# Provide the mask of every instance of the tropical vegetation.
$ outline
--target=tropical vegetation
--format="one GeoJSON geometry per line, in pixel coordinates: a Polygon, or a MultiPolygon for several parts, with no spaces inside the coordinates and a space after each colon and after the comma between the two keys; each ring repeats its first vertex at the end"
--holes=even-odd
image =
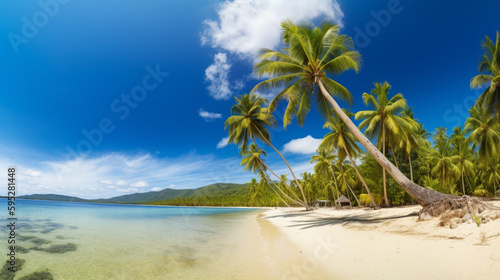
{"type": "Polygon", "coordinates": [[[499,116],[500,88],[500,40],[498,32],[496,44],[487,37],[483,44],[484,55],[480,59],[479,74],[471,80],[471,88],[487,87],[470,111],[469,116],[463,125],[452,129],[451,135],[445,127],[439,127],[431,135],[414,115],[402,93],[391,95],[391,85],[386,81],[374,83],[374,88],[361,96],[368,109],[353,113],[341,108],[338,101],[351,106],[353,98],[348,89],[333,78],[349,70],[360,71],[362,59],[360,54],[355,48],[352,38],[339,32],[339,27],[325,22],[317,27],[306,25],[297,25],[288,19],[281,23],[283,48],[279,50],[262,49],[254,70],[255,75],[266,78],[254,87],[250,93],[238,97],[225,124],[229,134],[229,142],[238,145],[245,170],[255,172],[258,178],[250,181],[252,201],[262,200],[264,192],[282,205],[299,205],[310,209],[311,205],[328,200],[333,201],[343,195],[349,198],[354,205],[364,205],[374,207],[417,203],[426,206],[443,199],[459,195],[496,196],[500,187],[500,120],[499,116]],[[304,125],[305,118],[315,104],[324,119],[326,132],[316,154],[311,157],[315,172],[306,172],[296,176],[292,167],[282,154],[272,143],[269,130],[277,125],[275,117],[280,106],[284,107],[282,118],[284,128],[290,125],[295,117],[300,126],[304,125]],[[277,174],[266,164],[264,147],[270,147],[286,164],[292,179],[288,180],[284,174],[277,174]],[[279,90],[270,102],[255,93],[265,91],[279,90]],[[357,127],[351,119],[360,121],[357,127]]]}

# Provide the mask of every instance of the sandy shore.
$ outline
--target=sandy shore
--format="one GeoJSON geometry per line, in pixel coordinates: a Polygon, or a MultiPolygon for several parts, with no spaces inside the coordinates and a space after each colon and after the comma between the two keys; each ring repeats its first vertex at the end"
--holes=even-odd
{"type": "MultiPolygon", "coordinates": [[[[463,279],[500,279],[500,219],[489,222],[478,227],[473,221],[463,224],[453,229],[439,226],[439,219],[435,218],[428,221],[417,222],[417,212],[421,209],[420,205],[377,210],[357,209],[346,210],[322,209],[311,212],[305,212],[300,209],[288,208],[270,209],[258,215],[262,235],[268,244],[268,253],[275,261],[275,269],[279,272],[281,279],[463,279]]],[[[500,202],[496,202],[495,206],[500,206],[500,202]]]]}

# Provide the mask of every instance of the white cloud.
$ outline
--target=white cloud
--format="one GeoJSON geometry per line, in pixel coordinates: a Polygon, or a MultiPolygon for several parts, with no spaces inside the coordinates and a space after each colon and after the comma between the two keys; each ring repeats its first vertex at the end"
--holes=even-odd
{"type": "Polygon", "coordinates": [[[306,155],[315,153],[322,140],[323,139],[316,139],[311,136],[311,135],[305,136],[307,137],[292,140],[284,145],[284,151],[287,152],[306,155]]]}
{"type": "Polygon", "coordinates": [[[216,148],[219,149],[226,147],[228,144],[229,137],[224,137],[224,139],[223,137],[219,143],[218,141],[216,148]]]}
{"type": "Polygon", "coordinates": [[[116,180],[116,185],[121,186],[127,185],[127,182],[123,180],[118,180],[117,182],[116,180]]]}
{"type": "Polygon", "coordinates": [[[229,81],[229,71],[231,67],[228,61],[227,57],[225,53],[219,53],[214,56],[214,63],[209,66],[205,71],[205,79],[209,82],[209,86],[207,87],[210,96],[217,100],[226,100],[230,98],[232,94],[229,81]]]}
{"type": "MultiPolygon", "coordinates": [[[[147,182],[148,186],[166,186],[178,189],[196,188],[215,183],[243,183],[249,181],[253,174],[244,172],[243,168],[239,165],[240,160],[237,156],[226,158],[218,158],[214,155],[201,155],[193,153],[185,154],[169,158],[151,154],[131,155],[120,153],[111,153],[102,155],[83,157],[66,160],[62,158],[44,162],[34,159],[28,155],[24,158],[15,158],[10,156],[6,159],[4,154],[0,155],[0,170],[5,170],[15,162],[17,170],[36,170],[40,172],[40,177],[35,177],[19,172],[17,181],[22,187],[19,195],[36,194],[57,194],[70,195],[85,198],[109,198],[117,195],[117,191],[123,194],[149,191],[148,187],[141,187],[141,181],[147,182]],[[90,191],[91,187],[98,191],[90,191]]],[[[7,180],[6,174],[0,174],[0,180],[7,180]]]]}
{"type": "Polygon", "coordinates": [[[280,24],[283,19],[291,19],[298,23],[305,22],[310,22],[315,19],[320,18],[329,19],[340,24],[343,18],[343,14],[336,0],[310,0],[306,1],[276,0],[235,0],[233,1],[226,1],[220,5],[217,20],[204,20],[205,28],[201,38],[202,45],[209,45],[215,48],[221,48],[229,52],[251,60],[254,60],[259,49],[264,48],[277,49],[281,41],[281,28],[280,24]]]}
{"type": "Polygon", "coordinates": [[[35,177],[37,177],[41,176],[42,173],[39,171],[34,170],[30,169],[29,169],[25,171],[24,174],[30,176],[35,177]]]}
{"type": "Polygon", "coordinates": [[[125,189],[116,189],[116,191],[120,192],[133,193],[138,192],[138,189],[134,188],[129,188],[125,189]]]}
{"type": "Polygon", "coordinates": [[[142,180],[140,181],[138,181],[135,183],[130,184],[131,187],[141,188],[148,187],[149,185],[146,181],[142,180]]]}
{"type": "Polygon", "coordinates": [[[159,187],[154,187],[156,188],[152,188],[151,191],[159,191],[162,189],[159,187]]]}
{"type": "Polygon", "coordinates": [[[202,109],[201,108],[198,112],[200,117],[201,117],[206,120],[204,121],[210,122],[216,120],[214,119],[218,119],[222,118],[222,115],[219,113],[214,113],[206,111],[202,109]]]}

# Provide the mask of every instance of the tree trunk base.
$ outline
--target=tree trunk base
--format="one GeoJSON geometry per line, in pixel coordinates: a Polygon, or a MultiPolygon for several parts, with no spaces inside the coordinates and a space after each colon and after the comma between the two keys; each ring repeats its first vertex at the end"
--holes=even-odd
{"type": "Polygon", "coordinates": [[[483,202],[474,197],[466,196],[460,197],[449,197],[435,202],[425,207],[418,213],[419,221],[424,221],[432,219],[434,217],[440,217],[440,221],[439,226],[448,226],[451,228],[455,228],[459,225],[470,221],[477,224],[479,226],[484,223],[500,218],[500,208],[483,202]]]}

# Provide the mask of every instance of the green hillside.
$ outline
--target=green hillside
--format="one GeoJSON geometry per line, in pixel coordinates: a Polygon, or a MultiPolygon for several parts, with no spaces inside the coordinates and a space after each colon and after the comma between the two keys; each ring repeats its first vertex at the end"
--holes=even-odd
{"type": "Polygon", "coordinates": [[[76,197],[62,195],[48,194],[37,194],[21,196],[18,198],[27,199],[60,201],[77,202],[112,203],[137,204],[168,205],[189,206],[269,206],[268,204],[275,204],[274,202],[265,204],[253,200],[251,196],[249,187],[245,184],[218,183],[195,189],[186,189],[178,190],[169,188],[159,191],[132,194],[119,196],[108,199],[89,200],[76,197]]]}
{"type": "Polygon", "coordinates": [[[22,199],[43,200],[59,201],[78,202],[89,202],[91,201],[87,200],[76,197],[62,195],[50,194],[32,194],[34,195],[29,195],[19,196],[18,198],[22,199]]]}

